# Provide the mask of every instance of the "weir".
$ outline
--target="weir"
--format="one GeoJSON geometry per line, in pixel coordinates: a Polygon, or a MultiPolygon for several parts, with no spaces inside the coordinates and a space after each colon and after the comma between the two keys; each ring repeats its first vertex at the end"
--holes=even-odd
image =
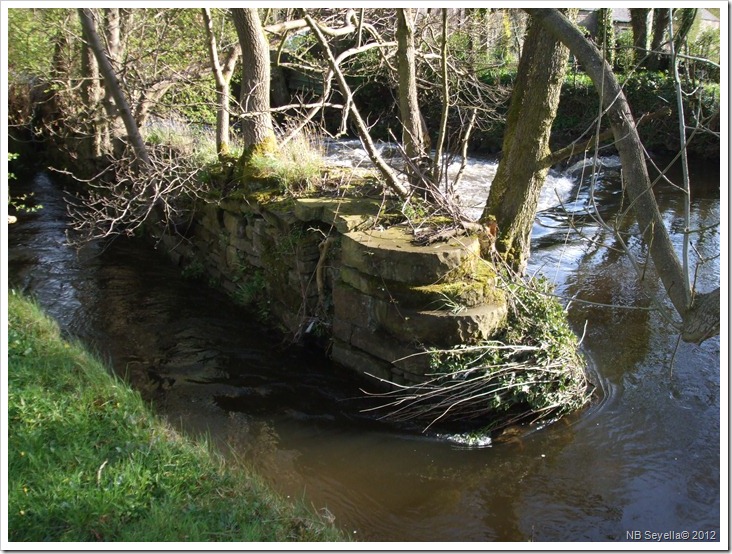
{"type": "Polygon", "coordinates": [[[310,335],[328,349],[333,360],[352,371],[397,384],[422,383],[430,370],[430,356],[422,354],[434,349],[474,344],[489,339],[506,319],[506,297],[495,286],[495,272],[481,256],[478,237],[463,236],[426,246],[414,246],[412,232],[405,226],[382,227],[379,222],[381,203],[376,199],[360,197],[335,197],[271,199],[267,195],[249,196],[200,203],[184,241],[178,234],[158,233],[157,237],[184,273],[207,278],[210,284],[226,290],[235,301],[255,307],[262,317],[278,325],[296,340],[310,335]]]}

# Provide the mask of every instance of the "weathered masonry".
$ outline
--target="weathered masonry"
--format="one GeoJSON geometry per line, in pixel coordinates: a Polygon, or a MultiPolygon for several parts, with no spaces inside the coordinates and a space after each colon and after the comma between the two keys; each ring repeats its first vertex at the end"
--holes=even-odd
{"type": "Polygon", "coordinates": [[[494,287],[495,277],[491,267],[480,258],[478,238],[465,236],[427,246],[413,246],[410,232],[402,225],[385,228],[378,225],[379,201],[365,198],[330,198],[326,197],[254,202],[252,198],[205,203],[198,210],[188,238],[166,235],[160,238],[183,271],[207,278],[210,284],[224,288],[234,299],[250,305],[297,337],[314,333],[328,342],[332,359],[349,369],[401,384],[421,383],[430,370],[425,350],[474,343],[490,338],[506,318],[506,298],[494,287]]]}

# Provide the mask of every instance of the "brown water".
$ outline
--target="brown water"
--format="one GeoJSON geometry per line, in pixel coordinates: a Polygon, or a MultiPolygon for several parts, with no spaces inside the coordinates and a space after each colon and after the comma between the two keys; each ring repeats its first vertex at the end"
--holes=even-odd
{"type": "MultiPolygon", "coordinates": [[[[604,398],[589,409],[514,442],[474,449],[363,417],[359,385],[320,354],[298,347],[287,347],[276,333],[265,331],[248,312],[232,307],[228,299],[202,284],[186,280],[147,244],[121,239],[103,251],[94,246],[78,254],[64,245],[65,211],[56,184],[42,171],[15,188],[33,188],[44,209],[9,229],[9,285],[34,295],[69,335],[78,336],[102,354],[174,424],[192,433],[208,433],[216,444],[253,463],[283,494],[303,499],[358,540],[379,541],[624,541],[634,532],[711,531],[720,539],[720,340],[716,337],[699,346],[680,344],[672,362],[677,338],[669,324],[650,306],[649,295],[661,292],[652,270],[640,285],[626,257],[606,248],[592,246],[567,230],[567,214],[549,205],[538,217],[531,266],[557,282],[558,293],[575,298],[568,313],[579,335],[586,329],[583,345],[604,398]],[[599,307],[582,301],[629,306],[634,309],[599,307]]],[[[696,227],[716,223],[720,217],[718,166],[695,170],[692,216],[696,227]]],[[[609,216],[619,199],[616,170],[603,171],[597,195],[609,216]]],[[[658,197],[667,220],[677,231],[681,224],[681,196],[663,186],[658,197]]],[[[701,255],[713,257],[720,253],[720,230],[713,228],[695,237],[701,255]]],[[[702,266],[698,288],[708,291],[719,282],[719,257],[702,266]]],[[[575,184],[565,191],[566,207],[581,216],[588,195],[575,184]]],[[[589,224],[584,233],[606,245],[614,240],[589,224]]],[[[625,224],[630,245],[642,255],[635,225],[625,224]]]]}

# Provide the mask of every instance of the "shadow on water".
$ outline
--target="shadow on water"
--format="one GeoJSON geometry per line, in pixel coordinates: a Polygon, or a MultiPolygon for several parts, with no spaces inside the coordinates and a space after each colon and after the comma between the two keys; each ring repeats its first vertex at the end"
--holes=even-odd
{"type": "MultiPolygon", "coordinates": [[[[364,416],[360,385],[318,352],[283,344],[280,335],[265,331],[251,315],[202,283],[186,280],[146,243],[121,239],[103,252],[91,247],[78,253],[64,245],[65,211],[58,188],[47,174],[41,173],[13,190],[33,189],[44,210],[25,216],[9,232],[9,286],[33,294],[69,335],[77,336],[97,350],[175,425],[193,434],[206,433],[217,446],[252,464],[285,495],[305,499],[357,539],[376,541],[618,541],[634,530],[720,530],[720,406],[718,337],[698,346],[681,344],[671,367],[676,337],[670,325],[649,307],[650,295],[662,293],[653,274],[639,285],[626,258],[605,247],[593,247],[571,230],[566,214],[547,201],[537,220],[530,271],[541,271],[557,283],[557,293],[572,299],[569,315],[591,361],[591,373],[603,392],[601,400],[585,411],[525,437],[490,448],[469,449],[392,427],[364,416]],[[598,303],[635,307],[602,307],[598,303]]],[[[706,189],[695,195],[692,211],[695,226],[709,225],[719,220],[718,175],[710,175],[706,189]]],[[[587,204],[586,186],[569,174],[553,176],[566,206],[580,216],[587,204]]],[[[492,165],[483,160],[469,183],[467,197],[486,194],[492,165]]],[[[664,189],[658,198],[672,227],[679,225],[678,195],[664,189]]],[[[719,254],[719,229],[699,235],[696,246],[703,255],[719,254]]],[[[700,289],[706,290],[719,283],[719,258],[703,266],[700,289]]],[[[600,188],[605,209],[620,198],[611,177],[600,188]]],[[[613,242],[585,220],[585,233],[605,244],[613,242]]],[[[638,232],[630,220],[622,231],[633,237],[638,232]]]]}

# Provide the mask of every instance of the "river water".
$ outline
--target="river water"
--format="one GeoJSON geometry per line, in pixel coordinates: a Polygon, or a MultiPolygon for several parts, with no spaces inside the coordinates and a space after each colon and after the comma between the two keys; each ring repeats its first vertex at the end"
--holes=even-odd
{"type": "MultiPolygon", "coordinates": [[[[640,284],[627,257],[616,250],[617,241],[587,216],[589,180],[577,167],[549,175],[534,230],[530,272],[541,272],[557,283],[557,293],[573,299],[568,312],[590,362],[590,374],[604,394],[592,407],[514,442],[472,449],[364,417],[360,385],[320,353],[286,345],[278,334],[264,330],[252,315],[232,305],[228,298],[198,282],[187,280],[147,243],[120,239],[104,250],[97,245],[77,252],[65,245],[65,207],[54,177],[43,171],[14,184],[13,191],[33,190],[44,210],[24,216],[9,231],[9,286],[35,296],[67,333],[86,342],[134,385],[174,426],[194,434],[206,433],[235,466],[240,458],[253,465],[283,494],[306,502],[359,541],[623,541],[654,532],[708,532],[720,539],[720,498],[721,431],[726,432],[726,401],[721,403],[719,337],[700,345],[679,344],[670,324],[652,306],[650,298],[662,292],[651,264],[640,284]]],[[[698,289],[707,292],[720,282],[719,165],[700,164],[693,167],[692,226],[708,228],[693,237],[696,250],[707,260],[697,274],[698,289]]],[[[605,157],[595,187],[601,215],[610,220],[621,201],[616,158],[605,157]]],[[[477,214],[495,170],[494,160],[472,160],[460,193],[477,214]]],[[[661,207],[680,250],[683,222],[682,195],[666,184],[655,186],[661,207]]],[[[619,225],[631,249],[641,258],[645,253],[634,222],[627,220],[619,225]]]]}

